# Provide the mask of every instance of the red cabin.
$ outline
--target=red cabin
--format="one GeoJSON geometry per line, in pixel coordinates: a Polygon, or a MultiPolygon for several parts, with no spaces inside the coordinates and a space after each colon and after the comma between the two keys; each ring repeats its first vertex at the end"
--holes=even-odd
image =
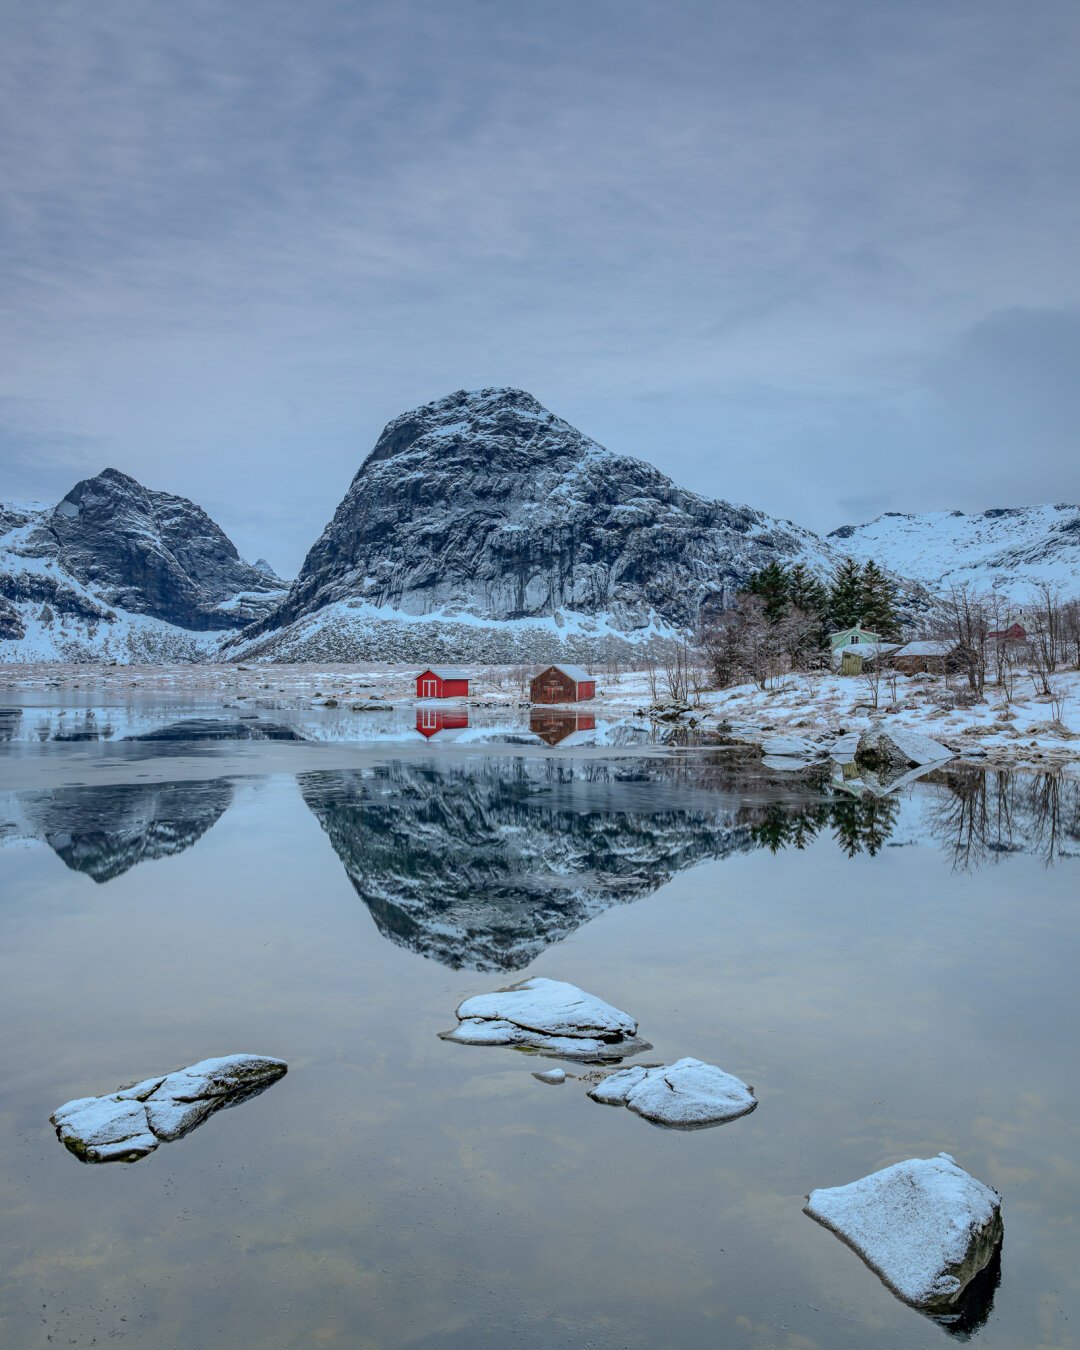
{"type": "Polygon", "coordinates": [[[1023,642],[1027,640],[1026,629],[1019,623],[1014,623],[1006,629],[988,633],[987,637],[991,640],[997,639],[1007,641],[1023,642]]]}
{"type": "Polygon", "coordinates": [[[467,709],[453,711],[440,709],[418,708],[416,712],[416,730],[428,740],[441,732],[465,729],[469,726],[469,717],[467,709]]]}
{"type": "Polygon", "coordinates": [[[469,693],[469,683],[470,677],[467,671],[456,667],[439,666],[426,669],[416,677],[416,693],[418,698],[433,699],[467,697],[469,693]]]}
{"type": "Polygon", "coordinates": [[[530,693],[531,701],[535,703],[568,703],[591,699],[595,696],[596,678],[579,665],[555,664],[542,671],[531,680],[530,693]]]}

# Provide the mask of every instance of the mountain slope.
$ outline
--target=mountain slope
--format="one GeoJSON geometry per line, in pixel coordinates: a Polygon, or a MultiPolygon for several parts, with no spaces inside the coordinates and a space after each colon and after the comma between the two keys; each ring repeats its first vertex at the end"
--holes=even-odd
{"type": "Polygon", "coordinates": [[[221,632],[240,628],[271,610],[281,598],[286,584],[263,567],[243,563],[231,541],[201,508],[184,498],[151,490],[116,470],[79,482],[56,507],[0,506],[0,659],[75,659],[95,655],[145,659],[190,657],[217,645],[221,632]]]}
{"type": "Polygon", "coordinates": [[[404,414],[387,425],[278,610],[243,634],[244,650],[251,654],[323,657],[385,655],[392,633],[417,656],[474,657],[481,646],[487,659],[513,659],[524,642],[535,657],[568,641],[582,650],[608,639],[635,640],[693,625],[707,607],[721,605],[752,571],[775,559],[831,565],[830,551],[813,533],[747,508],[683,491],[654,466],[612,453],[586,437],[521,390],[497,388],[454,394],[404,414]],[[477,624],[492,627],[481,637],[477,624]]]}
{"type": "Polygon", "coordinates": [[[1028,507],[988,510],[974,515],[956,511],[913,514],[887,513],[862,526],[844,526],[831,532],[826,539],[839,551],[863,560],[871,558],[893,572],[920,581],[938,592],[965,581],[982,590],[994,589],[1013,599],[1023,601],[1037,584],[1057,586],[1067,595],[1080,594],[1080,507],[1069,505],[1040,505],[1028,507]]]}

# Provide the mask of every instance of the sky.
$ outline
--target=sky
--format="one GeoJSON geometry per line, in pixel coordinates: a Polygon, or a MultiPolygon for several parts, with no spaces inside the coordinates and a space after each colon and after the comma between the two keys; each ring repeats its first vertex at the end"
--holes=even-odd
{"type": "Polygon", "coordinates": [[[388,419],[456,389],[515,384],[609,448],[650,460],[685,486],[826,530],[888,511],[959,510],[1080,499],[1080,7],[1072,0],[648,0],[248,0],[0,2],[0,498],[57,500],[79,479],[110,465],[204,505],[246,555],[293,575],[388,419]]]}

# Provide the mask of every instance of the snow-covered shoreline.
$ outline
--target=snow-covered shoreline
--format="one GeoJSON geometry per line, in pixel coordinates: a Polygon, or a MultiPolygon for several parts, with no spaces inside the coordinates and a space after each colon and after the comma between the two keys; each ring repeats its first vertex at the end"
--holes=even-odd
{"type": "MultiPolygon", "coordinates": [[[[1017,680],[1009,700],[1002,690],[988,686],[980,702],[969,703],[964,690],[937,677],[900,675],[879,689],[876,709],[864,679],[830,674],[793,675],[764,691],[748,684],[691,695],[683,712],[666,709],[663,677],[644,671],[598,672],[597,698],[560,710],[590,715],[600,723],[648,727],[653,716],[668,717],[709,737],[763,747],[779,738],[792,738],[834,753],[875,722],[932,737],[961,760],[993,767],[1028,767],[1043,770],[1080,764],[1080,672],[1062,671],[1052,677],[1053,696],[1037,693],[1031,681],[1017,680]]],[[[0,668],[0,697],[29,708],[122,707],[151,701],[162,705],[274,710],[333,710],[343,739],[362,708],[391,706],[401,712],[425,706],[415,697],[416,666],[381,664],[198,664],[126,666],[99,664],[30,663],[0,668]]],[[[528,721],[528,666],[476,666],[468,706],[513,721],[528,721]]]]}

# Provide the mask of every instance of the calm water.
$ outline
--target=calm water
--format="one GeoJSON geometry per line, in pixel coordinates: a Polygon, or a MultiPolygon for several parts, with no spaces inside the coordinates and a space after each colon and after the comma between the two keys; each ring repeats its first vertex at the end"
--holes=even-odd
{"type": "Polygon", "coordinates": [[[1075,1347],[1080,1339],[1078,1090],[1075,1066],[1080,800],[1077,780],[954,772],[887,799],[850,796],[827,781],[769,777],[714,750],[627,752],[487,744],[469,752],[430,741],[360,745],[53,739],[57,723],[35,709],[42,736],[13,735],[0,754],[0,1054],[0,1345],[176,1347],[650,1347],[944,1347],[940,1326],[898,1302],[844,1245],[800,1212],[809,1188],[844,1183],[899,1158],[946,1150],[1005,1197],[1001,1280],[975,1340],[990,1347],[1075,1347]],[[439,1041],[459,1000],[534,973],[571,980],[635,1014],[659,1061],[696,1054],[752,1082],[761,1104],[752,1115],[717,1129],[677,1134],[589,1101],[580,1082],[545,1087],[530,1075],[549,1061],[439,1041]],[[59,1145],[47,1117],[62,1101],[238,1049],[285,1057],[291,1070],[279,1084],[133,1166],[83,1166],[59,1145]]]}

